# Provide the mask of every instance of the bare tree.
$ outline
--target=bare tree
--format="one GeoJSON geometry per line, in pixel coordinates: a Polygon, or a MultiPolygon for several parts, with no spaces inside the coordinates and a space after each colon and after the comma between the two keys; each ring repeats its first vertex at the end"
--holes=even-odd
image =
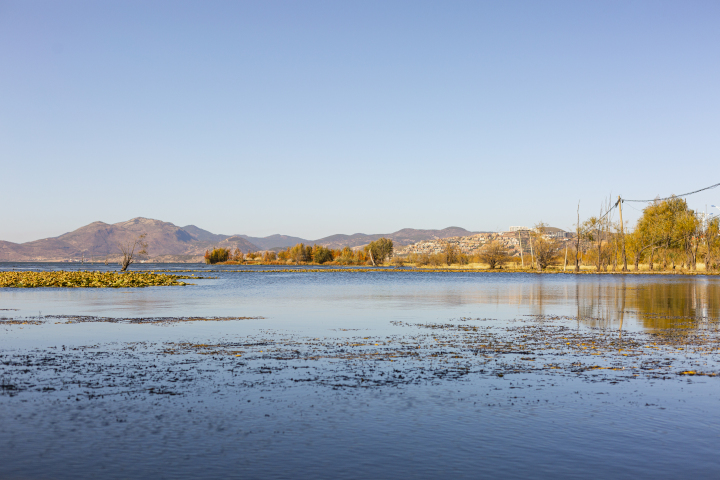
{"type": "Polygon", "coordinates": [[[500,240],[495,240],[487,244],[479,251],[479,258],[483,263],[487,263],[490,269],[494,269],[498,265],[502,266],[502,264],[508,260],[508,251],[504,244],[500,240]]]}
{"type": "Polygon", "coordinates": [[[442,252],[445,257],[445,262],[448,266],[456,263],[460,263],[461,256],[461,252],[457,245],[444,240],[443,245],[443,252],[442,252]]]}
{"type": "Polygon", "coordinates": [[[540,221],[535,227],[532,235],[534,250],[535,261],[537,266],[538,271],[542,271],[556,259],[561,249],[561,244],[556,239],[552,238],[547,235],[547,225],[540,221]]]}
{"type": "Polygon", "coordinates": [[[126,271],[129,266],[134,262],[135,255],[147,255],[147,249],[148,245],[145,239],[148,233],[143,233],[134,240],[123,244],[118,244],[118,247],[121,251],[123,256],[120,264],[122,268],[121,271],[126,271]],[[135,252],[138,247],[139,251],[135,252]]]}
{"type": "Polygon", "coordinates": [[[716,256],[714,254],[718,249],[720,242],[719,234],[720,230],[720,222],[717,217],[705,223],[704,235],[706,244],[705,263],[706,271],[715,271],[717,268],[716,256]]]}

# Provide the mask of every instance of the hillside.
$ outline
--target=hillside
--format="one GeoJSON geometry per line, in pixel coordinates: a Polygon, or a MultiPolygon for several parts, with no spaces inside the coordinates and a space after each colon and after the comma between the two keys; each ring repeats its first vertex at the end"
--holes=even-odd
{"type": "Polygon", "coordinates": [[[242,236],[235,235],[226,238],[219,242],[214,242],[213,246],[224,248],[228,248],[233,251],[237,248],[245,253],[252,251],[266,250],[265,249],[255,244],[250,242],[242,236]]]}
{"type": "Polygon", "coordinates": [[[358,233],[351,235],[338,234],[316,240],[311,243],[316,243],[331,248],[343,248],[344,246],[355,247],[365,245],[373,241],[383,237],[391,239],[396,246],[402,246],[409,245],[424,240],[439,239],[460,236],[466,236],[475,233],[459,227],[450,227],[440,230],[425,230],[406,228],[390,234],[366,234],[358,233]]]}
{"type": "Polygon", "coordinates": [[[195,240],[200,241],[215,242],[219,242],[224,240],[229,237],[228,235],[214,234],[206,230],[200,228],[194,225],[189,225],[181,228],[194,237],[195,240]]]}
{"type": "Polygon", "coordinates": [[[285,235],[275,234],[267,237],[252,237],[245,235],[238,235],[259,247],[263,250],[267,250],[282,247],[292,246],[298,243],[311,244],[311,240],[285,235]]]}
{"type": "Polygon", "coordinates": [[[119,255],[119,245],[131,243],[142,233],[147,233],[148,259],[163,256],[172,262],[173,256],[194,257],[202,256],[206,250],[224,242],[224,246],[231,248],[239,248],[244,251],[259,250],[257,246],[242,238],[236,238],[229,243],[227,236],[214,235],[196,227],[191,233],[169,222],[139,217],[128,221],[111,224],[97,221],[61,236],[19,244],[8,242],[0,242],[0,261],[54,261],[86,259],[102,260],[106,258],[113,258],[119,255]],[[207,240],[221,237],[221,241],[207,240]]]}
{"type": "Polygon", "coordinates": [[[459,227],[450,227],[440,230],[403,229],[390,234],[338,234],[314,240],[309,240],[298,237],[277,234],[266,237],[252,237],[245,235],[229,235],[215,234],[193,225],[182,227],[159,220],[138,217],[127,221],[111,224],[98,221],[59,236],[19,244],[0,240],[0,261],[65,261],[82,259],[100,261],[106,260],[113,261],[120,255],[118,244],[127,244],[143,233],[147,233],[148,260],[167,262],[178,261],[202,261],[202,256],[206,250],[216,247],[239,249],[244,252],[273,249],[303,243],[308,245],[317,244],[331,248],[358,247],[382,237],[391,238],[397,246],[409,245],[419,241],[471,235],[473,233],[459,227]]]}

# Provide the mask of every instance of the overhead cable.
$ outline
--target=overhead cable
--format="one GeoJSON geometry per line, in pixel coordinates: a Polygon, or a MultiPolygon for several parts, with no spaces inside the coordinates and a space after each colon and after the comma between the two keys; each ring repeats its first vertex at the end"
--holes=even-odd
{"type": "Polygon", "coordinates": [[[687,196],[707,190],[715,188],[720,186],[720,183],[718,183],[713,185],[691,192],[678,195],[673,195],[669,197],[652,199],[650,200],[634,200],[622,199],[623,202],[640,202],[644,203],[651,202],[668,200],[673,198],[677,198],[687,196]]]}
{"type": "Polygon", "coordinates": [[[620,200],[617,200],[614,205],[609,208],[603,215],[594,222],[592,226],[589,226],[580,232],[581,234],[591,230],[595,228],[595,226],[599,224],[614,208],[618,207],[620,200]]]}

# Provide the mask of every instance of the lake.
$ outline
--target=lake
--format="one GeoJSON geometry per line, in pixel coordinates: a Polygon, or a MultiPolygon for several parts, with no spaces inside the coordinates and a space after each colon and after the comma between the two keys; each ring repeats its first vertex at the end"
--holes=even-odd
{"type": "MultiPolygon", "coordinates": [[[[719,357],[720,278],[699,276],[586,275],[456,272],[287,272],[271,267],[138,264],[131,270],[171,270],[201,277],[188,286],[129,289],[0,289],[0,478],[214,478],[481,478],[688,477],[717,478],[720,472],[716,450],[720,434],[719,357]]],[[[0,270],[117,269],[103,265],[5,263],[0,270]]]]}

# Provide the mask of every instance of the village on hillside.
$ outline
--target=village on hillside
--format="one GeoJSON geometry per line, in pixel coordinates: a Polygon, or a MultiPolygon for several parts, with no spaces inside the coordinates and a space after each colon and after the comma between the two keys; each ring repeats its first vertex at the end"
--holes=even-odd
{"type": "MultiPolygon", "coordinates": [[[[446,249],[448,244],[456,246],[460,252],[469,256],[485,245],[493,241],[500,241],[508,251],[509,256],[519,256],[526,253],[530,254],[530,237],[534,229],[530,227],[520,226],[512,226],[505,232],[486,232],[465,236],[420,241],[411,245],[395,248],[393,256],[402,257],[414,254],[425,254],[430,255],[440,253],[446,249]]],[[[564,242],[574,238],[576,234],[554,227],[545,227],[545,237],[553,238],[564,242]]]]}

